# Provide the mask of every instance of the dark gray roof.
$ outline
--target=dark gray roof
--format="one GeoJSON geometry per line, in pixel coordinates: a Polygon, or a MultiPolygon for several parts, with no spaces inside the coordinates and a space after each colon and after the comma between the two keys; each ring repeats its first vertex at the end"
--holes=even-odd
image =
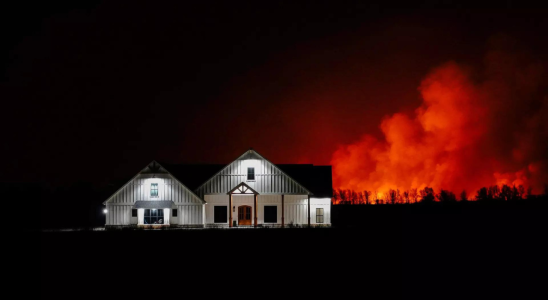
{"type": "MultiPolygon", "coordinates": [[[[331,166],[317,166],[310,164],[276,164],[280,169],[295,180],[300,184],[313,193],[313,197],[332,197],[332,170],[331,166]]],[[[190,189],[194,191],[202,184],[227,165],[215,164],[173,164],[158,162],[182,183],[190,189]]]]}
{"type": "Polygon", "coordinates": [[[173,201],[136,201],[134,205],[134,208],[156,209],[171,208],[173,204],[174,205],[173,201]]]}

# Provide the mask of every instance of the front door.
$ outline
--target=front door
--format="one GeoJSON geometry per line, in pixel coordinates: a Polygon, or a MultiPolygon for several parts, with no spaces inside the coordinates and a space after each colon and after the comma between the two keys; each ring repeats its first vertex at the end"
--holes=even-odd
{"type": "Polygon", "coordinates": [[[251,225],[251,206],[239,206],[238,209],[238,225],[251,225]]]}

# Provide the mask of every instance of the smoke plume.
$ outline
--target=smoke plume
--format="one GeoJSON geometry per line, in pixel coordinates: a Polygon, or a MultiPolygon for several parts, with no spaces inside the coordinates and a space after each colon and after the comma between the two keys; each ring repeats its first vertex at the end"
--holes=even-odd
{"type": "Polygon", "coordinates": [[[526,53],[514,51],[515,45],[503,38],[491,42],[497,50],[489,51],[480,70],[453,62],[448,62],[433,69],[422,81],[418,89],[423,103],[411,114],[398,112],[386,117],[379,126],[385,138],[379,139],[367,133],[354,143],[339,146],[332,156],[334,183],[336,188],[385,192],[389,189],[407,190],[413,188],[432,187],[436,190],[447,189],[458,193],[464,189],[472,194],[481,187],[497,184],[520,185],[533,188],[533,193],[543,192],[543,185],[548,182],[548,145],[548,99],[546,91],[546,77],[544,65],[531,59],[526,53]]]}

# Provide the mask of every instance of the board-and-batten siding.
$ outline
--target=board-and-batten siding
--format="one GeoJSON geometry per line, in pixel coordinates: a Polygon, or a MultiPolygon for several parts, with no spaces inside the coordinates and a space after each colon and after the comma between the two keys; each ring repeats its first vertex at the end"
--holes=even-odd
{"type": "Polygon", "coordinates": [[[182,185],[168,174],[163,174],[157,175],[152,179],[152,175],[146,174],[138,176],[128,183],[120,190],[110,198],[108,199],[107,203],[116,204],[126,204],[133,205],[137,201],[146,201],[165,200],[172,201],[176,204],[202,204],[202,201],[197,197],[188,189],[182,185]],[[158,197],[150,197],[150,188],[152,183],[158,183],[158,197]]]}
{"type": "Polygon", "coordinates": [[[124,205],[112,205],[107,203],[106,207],[108,212],[106,215],[106,225],[127,225],[131,224],[131,212],[132,206],[124,205]]]}
{"type": "Polygon", "coordinates": [[[196,194],[202,198],[208,194],[225,194],[240,183],[244,182],[260,194],[308,194],[308,191],[280,170],[273,164],[258,155],[254,155],[252,159],[244,158],[240,158],[231,163],[203,185],[196,190],[196,194]],[[247,167],[255,167],[255,181],[247,181],[247,167]]]}
{"type": "Polygon", "coordinates": [[[136,224],[137,218],[131,218],[131,211],[136,201],[173,201],[178,210],[178,217],[172,219],[172,224],[187,225],[198,225],[203,224],[203,202],[187,188],[182,185],[169,174],[155,174],[155,177],[151,174],[140,174],[128,183],[116,193],[107,200],[106,205],[107,210],[106,221],[106,225],[125,225],[136,224]],[[152,183],[158,183],[158,197],[150,197],[150,188],[152,183]]]}
{"type": "Polygon", "coordinates": [[[308,200],[308,195],[285,195],[284,198],[284,202],[285,224],[308,224],[308,210],[307,206],[308,200]]]}

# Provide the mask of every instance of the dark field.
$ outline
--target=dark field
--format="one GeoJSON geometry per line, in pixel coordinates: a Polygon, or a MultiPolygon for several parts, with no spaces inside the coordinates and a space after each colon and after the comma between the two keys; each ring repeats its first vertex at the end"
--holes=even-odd
{"type": "Polygon", "coordinates": [[[358,298],[467,298],[517,297],[530,298],[538,295],[546,284],[547,225],[546,218],[546,204],[501,205],[456,207],[355,206],[337,207],[333,219],[340,226],[327,229],[262,229],[82,232],[56,232],[42,233],[40,239],[41,297],[71,298],[76,294],[88,297],[125,298],[163,298],[166,294],[174,298],[273,298],[278,297],[304,299],[333,297],[337,299],[358,298]]]}

